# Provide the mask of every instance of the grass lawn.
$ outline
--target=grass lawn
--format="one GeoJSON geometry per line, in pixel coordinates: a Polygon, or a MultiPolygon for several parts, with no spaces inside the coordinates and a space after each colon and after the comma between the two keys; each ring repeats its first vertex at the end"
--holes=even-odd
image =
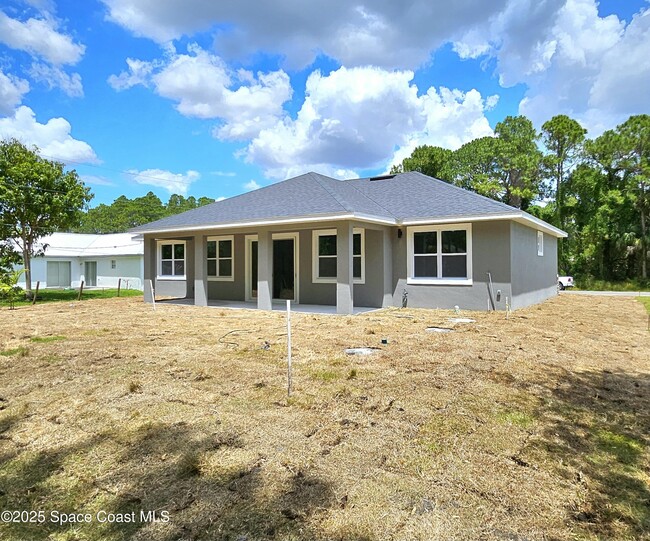
{"type": "MultiPolygon", "coordinates": [[[[63,301],[72,302],[77,300],[79,291],[76,289],[44,289],[38,291],[37,304],[51,302],[63,301]]],[[[84,289],[81,300],[100,299],[112,298],[117,296],[117,289],[84,289]]],[[[143,295],[142,291],[134,290],[121,289],[120,294],[121,297],[137,297],[143,295]]],[[[26,306],[31,304],[32,301],[22,300],[15,303],[15,306],[26,306]]],[[[7,307],[10,305],[4,300],[0,299],[0,307],[7,307]]]]}
{"type": "Polygon", "coordinates": [[[591,278],[575,279],[575,290],[596,291],[628,291],[633,292],[646,291],[650,291],[650,282],[639,280],[630,280],[622,282],[607,281],[603,280],[598,280],[591,278]]]}
{"type": "Polygon", "coordinates": [[[632,298],[564,295],[514,314],[463,312],[473,323],[452,323],[450,311],[390,309],[353,317],[293,313],[293,395],[286,393],[286,329],[283,314],[159,304],[155,311],[139,299],[119,298],[20,307],[0,313],[0,510],[33,511],[33,521],[0,522],[0,540],[13,541],[319,540],[377,541],[382,540],[641,540],[650,538],[650,336],[645,309],[632,298]],[[377,346],[377,354],[348,357],[345,347],[377,346]],[[431,325],[453,329],[445,334],[425,331],[431,325]],[[108,512],[123,522],[106,521],[108,512]]]}

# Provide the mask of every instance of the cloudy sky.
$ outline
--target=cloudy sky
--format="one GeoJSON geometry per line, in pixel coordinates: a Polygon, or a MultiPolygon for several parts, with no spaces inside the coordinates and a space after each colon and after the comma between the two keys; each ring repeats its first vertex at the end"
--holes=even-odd
{"type": "Polygon", "coordinates": [[[308,3],[294,0],[84,0],[0,0],[0,138],[14,137],[40,148],[42,155],[64,161],[77,170],[96,195],[93,205],[124,195],[134,198],[152,190],[165,201],[171,193],[199,196],[226,197],[311,170],[343,179],[384,172],[422,143],[454,148],[473,138],[491,134],[496,123],[508,115],[525,114],[538,126],[560,112],[579,119],[593,137],[634,114],[649,113],[650,69],[650,4],[645,0],[398,0],[312,0],[308,3]]]}

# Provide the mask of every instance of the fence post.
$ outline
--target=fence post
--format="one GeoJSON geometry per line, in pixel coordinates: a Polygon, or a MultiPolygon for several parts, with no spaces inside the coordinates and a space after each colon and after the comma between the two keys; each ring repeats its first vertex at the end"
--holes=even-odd
{"type": "Polygon", "coordinates": [[[77,301],[81,300],[84,286],[84,281],[81,281],[80,286],[78,297],[77,301]]]}
{"type": "Polygon", "coordinates": [[[30,304],[34,305],[36,302],[36,301],[40,286],[40,281],[37,281],[36,288],[32,299],[32,303],[30,304]]]}

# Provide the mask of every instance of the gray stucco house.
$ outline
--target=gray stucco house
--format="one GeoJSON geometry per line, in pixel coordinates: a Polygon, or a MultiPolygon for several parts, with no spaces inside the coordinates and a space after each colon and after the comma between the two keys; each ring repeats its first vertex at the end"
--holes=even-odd
{"type": "MultiPolygon", "coordinates": [[[[540,302],[557,294],[557,240],[566,233],[520,210],[416,172],[340,181],[313,172],[135,228],[144,238],[144,278],[152,281],[157,295],[193,299],[196,305],[216,304],[220,301],[247,301],[261,309],[271,309],[275,299],[293,299],[295,303],[336,306],[337,313],[350,314],[354,307],[377,307],[400,306],[406,290],[409,307],[489,309],[490,288],[496,309],[505,309],[507,299],[513,309],[540,302]]],[[[145,300],[150,301],[151,291],[145,286],[145,300]]]]}

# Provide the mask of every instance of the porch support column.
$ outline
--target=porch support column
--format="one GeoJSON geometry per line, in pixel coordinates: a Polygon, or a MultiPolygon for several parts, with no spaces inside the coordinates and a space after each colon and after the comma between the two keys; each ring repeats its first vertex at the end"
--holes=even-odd
{"type": "Polygon", "coordinates": [[[272,282],[273,260],[273,249],[272,234],[270,230],[260,230],[258,233],[258,275],[257,306],[259,310],[272,310],[272,282]]]}
{"type": "Polygon", "coordinates": [[[383,262],[382,266],[383,278],[383,295],[382,308],[393,306],[393,258],[392,249],[393,235],[397,237],[397,230],[390,228],[385,228],[382,232],[382,256],[383,262]]]}
{"type": "Polygon", "coordinates": [[[194,238],[194,255],[195,259],[194,264],[194,304],[197,306],[208,306],[207,264],[206,253],[206,239],[204,235],[196,235],[194,238]]]}
{"type": "Polygon", "coordinates": [[[143,282],[144,302],[149,303],[153,301],[149,284],[149,279],[155,288],[156,286],[157,260],[158,255],[157,250],[157,242],[153,237],[145,235],[143,243],[144,245],[143,270],[143,282]]]}
{"type": "Polygon", "coordinates": [[[336,290],[337,314],[353,314],[353,226],[352,222],[348,221],[337,226],[337,277],[336,290]]]}

